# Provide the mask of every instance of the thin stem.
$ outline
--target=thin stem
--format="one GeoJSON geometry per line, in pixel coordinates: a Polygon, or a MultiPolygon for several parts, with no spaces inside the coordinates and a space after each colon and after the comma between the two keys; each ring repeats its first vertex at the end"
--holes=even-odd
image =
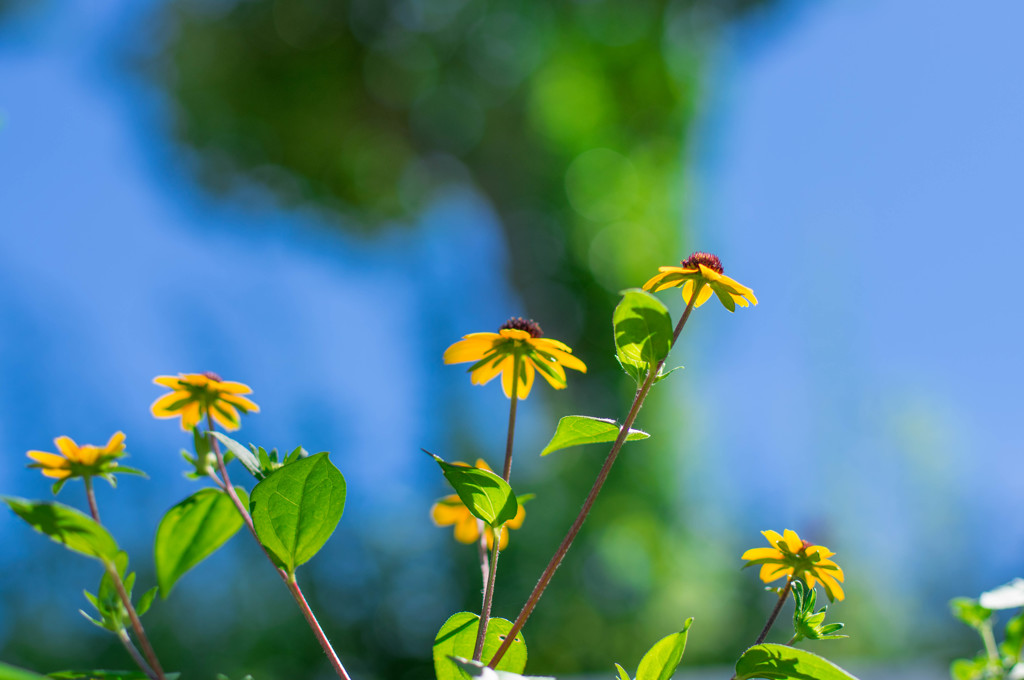
{"type": "Polygon", "coordinates": [[[485,530],[485,526],[483,520],[476,519],[479,533],[479,540],[477,541],[478,553],[482,577],[482,593],[486,588],[488,579],[488,575],[490,571],[488,553],[485,530]]]}
{"type": "Polygon", "coordinates": [[[473,661],[480,661],[481,659],[491,611],[499,553],[500,539],[505,527],[498,527],[493,533],[493,548],[490,561],[490,568],[485,589],[478,630],[473,656],[473,661]]]}
{"type": "Polygon", "coordinates": [[[154,651],[142,626],[141,622],[115,566],[109,563],[105,563],[107,571],[129,616],[133,630],[140,645],[144,656],[152,670],[153,676],[158,680],[165,680],[165,676],[154,651]]]}
{"type": "Polygon", "coordinates": [[[152,678],[156,677],[152,669],[141,655],[124,628],[121,628],[117,633],[118,638],[135,663],[148,677],[152,678]]]}
{"type": "Polygon", "coordinates": [[[761,644],[767,636],[770,630],[774,624],[788,596],[791,589],[793,580],[791,575],[787,581],[765,625],[760,634],[753,645],[761,644]]]}
{"type": "Polygon", "coordinates": [[[93,519],[97,524],[101,524],[101,522],[91,477],[88,475],[83,476],[83,477],[90,513],[93,519]]]}
{"type": "MultiPolygon", "coordinates": [[[[577,517],[546,567],[509,632],[488,665],[494,668],[507,651],[528,619],[580,530],[602,487],[637,415],[668,356],[654,367],[650,368],[643,383],[636,393],[628,415],[619,430],[618,435],[577,517]]],[[[674,331],[672,345],[674,346],[691,313],[701,288],[697,287],[686,307],[674,331]]]]}
{"type": "Polygon", "coordinates": [[[518,352],[514,359],[513,370],[512,393],[510,399],[510,407],[505,456],[502,478],[508,483],[510,477],[515,425],[517,412],[519,371],[522,359],[518,352]]]}
{"type": "MultiPolygon", "coordinates": [[[[292,594],[303,613],[309,625],[338,676],[344,680],[351,680],[305,599],[294,577],[277,565],[267,549],[260,540],[255,530],[251,515],[236,493],[230,481],[223,456],[218,441],[212,434],[208,434],[208,439],[214,452],[223,483],[221,484],[214,473],[210,473],[219,486],[226,492],[244,521],[257,544],[271,563],[292,594]]],[[[213,432],[215,428],[211,415],[207,413],[209,432],[213,432]]]]}
{"type": "Polygon", "coordinates": [[[294,598],[299,605],[302,612],[339,678],[343,680],[351,680],[340,660],[323,631],[296,581],[294,575],[284,580],[294,598]]]}
{"type": "Polygon", "coordinates": [[[1002,664],[994,636],[991,621],[989,621],[978,630],[981,634],[989,660],[1001,666],[1002,664]]]}
{"type": "MultiPolygon", "coordinates": [[[[480,661],[489,622],[495,585],[500,539],[503,527],[492,530],[493,540],[493,551],[490,563],[490,567],[485,586],[477,637],[474,652],[473,660],[480,661]]],[[[508,482],[510,478],[518,397],[519,376],[522,359],[520,354],[516,353],[513,363],[513,375],[510,400],[510,408],[503,475],[504,482],[508,482]]]]}
{"type": "MultiPolygon", "coordinates": [[[[134,631],[148,661],[148,665],[139,662],[137,649],[132,655],[133,646],[129,650],[136,662],[148,676],[157,680],[165,680],[165,676],[153,649],[146,635],[139,618],[115,566],[111,563],[104,561],[104,565],[129,616],[134,631]]],[[[90,513],[93,519],[97,524],[101,524],[99,513],[91,477],[87,475],[83,477],[90,513]]]]}

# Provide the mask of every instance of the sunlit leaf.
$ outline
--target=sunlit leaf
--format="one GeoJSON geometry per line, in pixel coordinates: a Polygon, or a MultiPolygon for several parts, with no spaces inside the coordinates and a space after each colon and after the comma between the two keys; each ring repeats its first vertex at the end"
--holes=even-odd
{"type": "Polygon", "coordinates": [[[119,550],[116,542],[107,530],[87,515],[73,508],[54,502],[40,502],[12,497],[3,497],[2,500],[20,517],[36,530],[72,550],[108,563],[113,563],[119,550]]]}
{"type": "Polygon", "coordinates": [[[829,661],[810,652],[787,646],[775,644],[763,644],[748,648],[737,662],[735,680],[746,680],[752,678],[775,680],[857,680],[854,676],[829,661]]]}
{"type": "Polygon", "coordinates": [[[508,483],[491,471],[460,465],[449,464],[434,454],[430,454],[441,467],[444,475],[463,502],[473,515],[493,527],[500,525],[514,518],[518,511],[518,504],[515,495],[508,483]]]}
{"type": "Polygon", "coordinates": [[[0,662],[0,680],[48,680],[48,676],[42,675],[26,670],[14,667],[0,662]]]}
{"type": "MultiPolygon", "coordinates": [[[[243,519],[228,495],[220,489],[207,488],[199,491],[174,506],[165,514],[157,530],[154,545],[155,564],[159,589],[162,597],[166,599],[177,580],[224,544],[243,526],[243,519]]],[[[240,486],[234,489],[243,503],[247,505],[247,494],[240,486]]]]}
{"type": "Polygon", "coordinates": [[[526,676],[508,671],[492,669],[485,664],[481,662],[459,657],[450,657],[451,661],[458,665],[470,678],[481,678],[481,680],[556,680],[552,677],[540,676],[526,676]]]}
{"type": "Polygon", "coordinates": [[[688,631],[694,619],[688,618],[684,623],[682,630],[665,637],[653,645],[641,660],[637,672],[636,680],[669,680],[672,676],[680,663],[686,646],[688,631]]]}
{"type": "Polygon", "coordinates": [[[622,299],[613,313],[614,338],[618,360],[628,374],[639,382],[648,370],[667,357],[672,343],[673,328],[671,318],[665,305],[652,295],[640,289],[625,290],[622,299]]]}
{"type": "Polygon", "coordinates": [[[618,672],[619,680],[631,680],[629,675],[621,665],[615,662],[615,666],[618,672]]]}
{"type": "MultiPolygon", "coordinates": [[[[619,434],[620,426],[614,420],[581,416],[565,416],[560,419],[553,437],[541,452],[542,456],[561,449],[586,444],[611,442],[615,440],[619,434]]],[[[625,441],[634,441],[648,438],[650,434],[636,429],[630,429],[625,441]]]]}
{"type": "Polygon", "coordinates": [[[290,573],[314,556],[331,536],[343,514],[346,497],[346,483],[341,473],[330,461],[325,451],[286,465],[273,472],[257,485],[251,493],[251,512],[256,532],[261,542],[281,566],[290,573]]]}
{"type": "Polygon", "coordinates": [[[262,479],[263,475],[261,471],[259,463],[256,457],[250,450],[231,438],[219,432],[211,431],[210,434],[220,441],[256,478],[262,479]]]}
{"type": "MultiPolygon", "coordinates": [[[[437,680],[463,680],[467,677],[450,657],[472,658],[478,632],[479,615],[468,612],[460,612],[451,616],[437,633],[433,647],[433,657],[436,676],[437,680]]],[[[483,649],[482,659],[486,662],[491,659],[512,627],[512,623],[502,618],[491,618],[489,622],[483,649]]],[[[526,645],[520,632],[513,643],[497,665],[498,670],[521,674],[525,668],[527,657],[526,645]]]]}

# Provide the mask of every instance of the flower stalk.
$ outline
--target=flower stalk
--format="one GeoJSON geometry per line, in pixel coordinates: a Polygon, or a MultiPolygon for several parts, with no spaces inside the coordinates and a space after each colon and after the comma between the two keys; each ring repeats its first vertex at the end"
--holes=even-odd
{"type": "MultiPolygon", "coordinates": [[[[295,600],[337,675],[343,680],[351,679],[318,622],[293,575],[288,574],[285,570],[275,564],[269,553],[257,535],[251,515],[236,493],[229,478],[225,462],[217,439],[208,433],[207,437],[214,453],[221,480],[216,480],[216,474],[210,473],[232,501],[259,547],[271,562],[295,600]]],[[[211,434],[215,428],[211,414],[207,412],[207,423],[211,434]]]]}
{"type": "MultiPolygon", "coordinates": [[[[668,356],[653,367],[649,368],[646,378],[636,393],[631,407],[583,505],[577,517],[546,567],[509,632],[488,665],[495,668],[527,621],[578,534],[603,486],[636,417],[668,356]]],[[[684,311],[673,333],[672,346],[675,345],[698,299],[702,284],[690,298],[684,311]]]]}

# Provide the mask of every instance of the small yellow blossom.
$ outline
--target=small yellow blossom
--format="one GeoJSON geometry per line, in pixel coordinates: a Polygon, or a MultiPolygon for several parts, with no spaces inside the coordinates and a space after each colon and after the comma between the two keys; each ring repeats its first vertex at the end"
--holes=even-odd
{"type": "MultiPolygon", "coordinates": [[[[478,541],[480,537],[480,529],[482,525],[488,548],[493,550],[493,529],[473,515],[457,494],[453,494],[442,498],[431,507],[431,516],[435,524],[439,526],[445,526],[454,525],[454,536],[457,541],[467,544],[471,544],[478,541]]],[[[521,527],[525,518],[525,506],[520,502],[516,516],[505,523],[499,544],[499,550],[505,550],[509,540],[509,529],[517,529],[521,527]]],[[[491,471],[490,467],[481,459],[477,459],[475,468],[491,471]]],[[[453,462],[454,465],[470,466],[461,462],[453,462]]]]}
{"type": "Polygon", "coordinates": [[[159,376],[154,379],[155,384],[169,388],[173,391],[158,398],[151,406],[151,413],[158,418],[171,418],[180,416],[182,429],[188,431],[197,426],[204,416],[208,415],[227,430],[234,430],[240,427],[239,409],[244,413],[260,411],[258,404],[240,395],[252,393],[251,387],[239,382],[225,381],[212,372],[197,374],[180,374],[176,376],[159,376]]]}
{"type": "Polygon", "coordinates": [[[530,393],[536,373],[540,373],[553,388],[562,389],[566,387],[565,367],[585,373],[587,369],[584,363],[573,355],[571,348],[559,341],[542,337],[541,328],[535,321],[518,318],[511,318],[501,326],[498,333],[486,332],[469,334],[447,348],[443,356],[444,364],[475,362],[468,370],[473,384],[484,385],[501,373],[504,394],[511,399],[517,357],[519,375],[516,392],[518,399],[525,399],[530,393]]]}
{"type": "Polygon", "coordinates": [[[27,456],[36,462],[28,466],[41,469],[43,475],[60,480],[84,476],[103,476],[118,464],[113,460],[122,456],[125,449],[124,443],[125,437],[124,433],[119,431],[114,434],[105,446],[101,447],[93,445],[78,445],[70,437],[62,436],[54,440],[59,454],[35,450],[28,451],[27,456]]]}
{"type": "Polygon", "coordinates": [[[761,532],[773,548],[754,548],[746,551],[740,558],[748,562],[743,566],[761,565],[760,577],[763,582],[768,583],[785,576],[804,580],[808,587],[813,587],[817,580],[821,582],[830,600],[844,600],[844,592],[840,582],[845,581],[842,569],[830,559],[835,553],[823,546],[817,545],[801,540],[794,530],[786,529],[782,535],[770,530],[761,532]]]}
{"type": "Polygon", "coordinates": [[[717,256],[703,252],[695,252],[678,266],[659,266],[659,272],[642,286],[644,290],[660,291],[668,288],[681,286],[683,299],[689,304],[695,289],[699,289],[694,307],[698,307],[704,304],[714,292],[729,311],[734,311],[736,304],[745,307],[758,302],[751,289],[744,286],[724,274],[721,262],[717,256]]]}

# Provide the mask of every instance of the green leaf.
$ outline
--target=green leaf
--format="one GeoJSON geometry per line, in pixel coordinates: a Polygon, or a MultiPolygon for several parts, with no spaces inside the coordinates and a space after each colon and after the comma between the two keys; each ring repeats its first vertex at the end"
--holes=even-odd
{"type": "Polygon", "coordinates": [[[1004,640],[1000,645],[1000,649],[1003,654],[1011,658],[1014,663],[1020,662],[1021,658],[1022,647],[1024,647],[1024,611],[1022,611],[1008,621],[1005,628],[1004,640]]]}
{"type": "Polygon", "coordinates": [[[158,591],[158,587],[154,586],[148,590],[140,597],[137,605],[136,606],[137,615],[140,617],[144,615],[149,609],[158,591]]]}
{"type": "MultiPolygon", "coordinates": [[[[478,631],[479,616],[469,612],[461,612],[453,615],[446,621],[437,634],[433,647],[433,659],[437,680],[464,680],[466,676],[449,657],[472,658],[478,631]]],[[[497,670],[520,674],[525,668],[527,657],[526,644],[520,632],[497,666],[497,670]]],[[[490,660],[512,627],[512,623],[502,618],[490,618],[482,655],[485,662],[490,660]]]]}
{"type": "MultiPolygon", "coordinates": [[[[584,416],[565,416],[560,419],[553,437],[542,451],[542,456],[561,449],[585,444],[610,442],[615,441],[619,433],[620,427],[614,420],[584,416]]],[[[636,429],[630,429],[626,441],[633,441],[649,438],[650,434],[636,429]]]]}
{"type": "Polygon", "coordinates": [[[652,295],[640,289],[625,290],[622,299],[613,313],[614,338],[618,360],[629,375],[639,382],[648,370],[667,357],[671,346],[673,333],[671,317],[665,305],[652,295]]]}
{"type": "Polygon", "coordinates": [[[977,600],[961,597],[950,600],[950,607],[952,612],[955,617],[964,623],[976,629],[979,629],[988,623],[992,617],[993,611],[982,606],[977,600]]]}
{"type": "Polygon", "coordinates": [[[261,542],[289,574],[293,574],[295,568],[311,559],[323,546],[334,531],[343,514],[346,497],[346,485],[343,475],[330,461],[325,451],[282,467],[270,474],[252,490],[250,505],[256,532],[261,542]]]}
{"type": "Polygon", "coordinates": [[[47,680],[47,676],[41,675],[36,673],[11,666],[0,662],[0,680],[47,680]]]}
{"type": "Polygon", "coordinates": [[[623,667],[617,663],[614,663],[615,666],[618,672],[619,680],[631,680],[629,674],[625,671],[623,667]]]}
{"type": "Polygon", "coordinates": [[[68,549],[112,564],[119,550],[116,542],[107,530],[90,517],[75,509],[55,502],[39,502],[13,497],[2,497],[3,501],[20,517],[37,531],[46,535],[56,542],[65,545],[68,549]]]}
{"type": "Polygon", "coordinates": [[[804,650],[777,644],[762,644],[750,648],[741,656],[736,665],[736,680],[746,680],[752,678],[758,678],[772,680],[782,679],[803,680],[857,680],[854,676],[827,660],[804,650]]]}
{"type": "MultiPolygon", "coordinates": [[[[244,521],[228,495],[220,489],[204,488],[169,509],[161,521],[156,533],[154,544],[154,552],[158,586],[162,597],[166,599],[177,580],[224,544],[243,526],[244,521]]],[[[246,491],[239,486],[234,489],[244,504],[247,500],[246,491]]]]}
{"type": "Polygon", "coordinates": [[[447,479],[463,502],[473,515],[491,526],[496,527],[514,518],[518,511],[518,502],[509,484],[493,472],[466,466],[449,464],[437,456],[428,452],[438,463],[447,479]]]}
{"type": "Polygon", "coordinates": [[[520,674],[507,671],[490,669],[485,663],[459,657],[448,657],[457,665],[471,678],[481,678],[481,680],[556,680],[552,677],[538,676],[525,676],[520,674]]]}
{"type": "Polygon", "coordinates": [[[686,620],[681,631],[667,636],[652,646],[642,659],[637,670],[636,680],[669,680],[674,673],[681,661],[685,649],[689,628],[693,621],[692,617],[686,620]]]}
{"type": "Polygon", "coordinates": [[[233,439],[219,432],[213,431],[208,432],[221,442],[256,478],[262,479],[263,477],[258,461],[251,451],[233,439]]]}

